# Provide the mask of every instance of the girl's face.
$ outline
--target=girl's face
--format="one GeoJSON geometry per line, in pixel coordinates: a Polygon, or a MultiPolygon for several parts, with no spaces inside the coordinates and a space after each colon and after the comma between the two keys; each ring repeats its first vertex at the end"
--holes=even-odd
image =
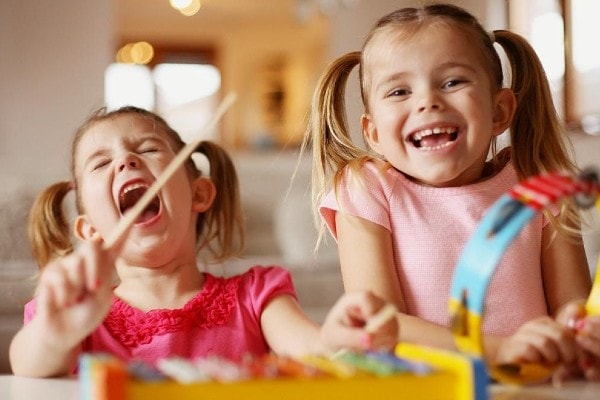
{"type": "Polygon", "coordinates": [[[366,53],[365,77],[368,90],[369,113],[362,116],[363,131],[370,146],[396,168],[420,183],[438,187],[459,186],[480,180],[492,137],[498,135],[508,128],[514,107],[514,97],[509,89],[494,90],[479,49],[465,32],[441,23],[425,26],[409,38],[390,31],[380,33],[366,53]]]}
{"type": "MultiPolygon", "coordinates": [[[[77,235],[84,239],[107,238],[124,215],[157,179],[175,155],[167,139],[167,135],[156,130],[152,121],[132,115],[124,114],[94,124],[82,137],[76,150],[75,169],[78,185],[77,190],[85,213],[77,219],[75,226],[77,235]]],[[[136,221],[129,234],[123,253],[136,255],[128,262],[147,263],[148,259],[160,264],[167,255],[165,248],[181,251],[181,245],[194,247],[196,218],[193,212],[193,182],[182,166],[159,192],[157,196],[136,221]],[[160,246],[166,242],[170,246],[160,246]]]]}

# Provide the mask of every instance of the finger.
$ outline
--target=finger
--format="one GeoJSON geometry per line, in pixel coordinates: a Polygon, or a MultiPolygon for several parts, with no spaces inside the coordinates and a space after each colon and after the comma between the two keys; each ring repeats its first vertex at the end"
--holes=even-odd
{"type": "Polygon", "coordinates": [[[583,348],[583,349],[591,354],[596,357],[600,357],[600,342],[596,339],[589,336],[581,335],[577,335],[576,340],[577,344],[583,348]]]}
{"type": "Polygon", "coordinates": [[[537,323],[531,324],[530,339],[530,343],[536,347],[543,359],[542,362],[551,363],[556,363],[563,362],[570,363],[576,361],[577,355],[576,344],[571,332],[552,319],[544,319],[537,323]]]}
{"type": "Polygon", "coordinates": [[[68,282],[67,281],[68,291],[68,300],[69,304],[73,304],[81,302],[86,292],[86,282],[87,276],[85,262],[76,252],[64,260],[64,267],[68,282]]]}
{"type": "Polygon", "coordinates": [[[563,307],[556,315],[556,319],[562,326],[570,328],[573,326],[574,322],[581,318],[585,315],[585,311],[584,300],[579,301],[575,301],[571,302],[563,307]]]}
{"type": "Polygon", "coordinates": [[[102,246],[102,242],[99,240],[84,243],[80,249],[78,249],[85,261],[86,273],[86,287],[89,292],[94,292],[101,288],[107,289],[111,285],[114,268],[114,262],[115,258],[112,249],[106,249],[102,246]]]}
{"type": "Polygon", "coordinates": [[[50,318],[56,310],[55,300],[52,292],[49,286],[41,284],[38,288],[38,294],[36,300],[36,313],[39,317],[44,318],[50,318]]]}
{"type": "Polygon", "coordinates": [[[73,287],[68,277],[68,268],[65,264],[68,258],[66,258],[54,264],[47,266],[41,277],[41,284],[51,292],[54,302],[57,307],[66,307],[72,304],[74,296],[72,296],[73,287]]]}
{"type": "Polygon", "coordinates": [[[344,317],[343,323],[349,326],[356,327],[364,327],[370,317],[374,316],[381,307],[382,303],[378,302],[379,299],[367,292],[356,292],[344,295],[338,303],[338,307],[342,310],[341,313],[344,317]]]}
{"type": "Polygon", "coordinates": [[[600,316],[589,316],[578,320],[577,326],[577,334],[582,336],[586,336],[600,341],[600,316]]]}

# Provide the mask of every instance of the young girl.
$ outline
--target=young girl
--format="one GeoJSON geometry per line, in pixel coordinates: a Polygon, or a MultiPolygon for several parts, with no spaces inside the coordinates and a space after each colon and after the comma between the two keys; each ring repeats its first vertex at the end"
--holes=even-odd
{"type": "Polygon", "coordinates": [[[177,170],[137,219],[125,238],[108,251],[101,246],[125,214],[161,174],[184,145],[177,133],[155,114],[131,106],[114,111],[97,113],[77,131],[74,139],[71,166],[73,181],[55,184],[44,191],[33,206],[30,221],[30,236],[39,265],[43,266],[36,298],[25,306],[25,323],[10,345],[10,359],[14,374],[38,377],[65,375],[75,370],[78,357],[82,352],[109,352],[125,361],[140,360],[152,363],[162,358],[178,356],[188,358],[215,355],[239,361],[245,354],[261,355],[271,350],[284,355],[331,352],[343,348],[364,348],[364,343],[389,350],[397,341],[396,321],[389,321],[371,334],[364,331],[365,322],[383,307],[384,302],[368,293],[344,297],[333,307],[322,328],[308,319],[298,305],[290,276],[283,268],[255,266],[244,274],[229,278],[220,278],[200,271],[197,264],[196,249],[210,250],[217,260],[232,256],[239,250],[242,230],[237,177],[231,160],[219,146],[207,141],[201,143],[196,150],[209,158],[210,178],[203,176],[191,160],[177,170]],[[78,215],[74,221],[74,234],[84,243],[74,251],[61,203],[70,190],[75,190],[78,215]],[[114,284],[113,269],[118,274],[118,283],[114,284]]]}
{"type": "MultiPolygon", "coordinates": [[[[448,301],[454,268],[465,244],[489,206],[521,179],[547,171],[576,171],[576,166],[569,158],[542,66],[530,45],[517,34],[501,30],[489,35],[471,14],[453,5],[435,4],[420,8],[403,8],[381,18],[369,34],[361,52],[348,53],[329,64],[315,91],[304,148],[313,147],[313,203],[337,242],[346,292],[369,290],[396,304],[402,340],[454,349],[448,310],[448,301]],[[354,144],[347,128],[344,99],[346,81],[352,69],[358,65],[364,113],[360,121],[367,148],[354,144]],[[494,43],[503,47],[512,68],[511,88],[503,87],[503,70],[494,43]],[[498,152],[496,138],[510,127],[512,145],[498,152]]],[[[589,293],[591,282],[578,226],[578,211],[571,202],[529,224],[506,252],[488,289],[483,325],[485,353],[490,361],[500,363],[520,361],[555,363],[574,363],[577,351],[572,333],[552,317],[573,318],[577,307],[562,308],[568,304],[579,304],[589,293]]],[[[600,356],[600,321],[588,317],[576,340],[583,348],[600,356]]]]}

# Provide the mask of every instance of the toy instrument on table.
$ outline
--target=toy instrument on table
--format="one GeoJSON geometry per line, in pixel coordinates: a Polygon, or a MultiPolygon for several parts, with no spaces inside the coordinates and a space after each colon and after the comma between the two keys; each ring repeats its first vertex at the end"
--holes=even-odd
{"type": "MultiPolygon", "coordinates": [[[[456,267],[450,295],[450,311],[452,318],[452,330],[457,347],[463,352],[476,357],[482,357],[483,351],[481,324],[485,294],[497,264],[509,244],[522,229],[539,211],[568,197],[572,197],[576,204],[583,208],[591,207],[595,204],[600,212],[600,186],[597,171],[590,169],[575,177],[557,173],[553,173],[532,177],[518,184],[496,202],[486,213],[465,247],[456,267]]],[[[493,378],[500,382],[521,384],[537,382],[549,378],[556,367],[537,364],[514,364],[490,365],[487,369],[493,378]]],[[[585,312],[590,315],[600,313],[600,273],[597,272],[593,287],[585,306],[585,312]]]]}
{"type": "MultiPolygon", "coordinates": [[[[511,241],[539,210],[571,195],[580,206],[596,206],[600,211],[600,185],[595,171],[589,171],[577,177],[555,174],[536,176],[518,184],[491,207],[466,245],[457,264],[451,289],[449,306],[452,319],[452,329],[459,352],[454,352],[399,342],[393,354],[370,352],[363,353],[341,352],[332,357],[310,356],[296,360],[270,354],[263,357],[248,357],[236,364],[215,357],[196,360],[167,359],[159,361],[156,368],[134,363],[125,364],[110,356],[99,354],[83,354],[80,361],[79,378],[82,400],[149,400],[171,398],[180,400],[207,399],[219,400],[249,398],[297,400],[311,398],[338,398],[353,399],[402,397],[413,399],[484,400],[488,398],[487,388],[490,376],[501,382],[526,383],[548,378],[552,369],[539,365],[485,365],[482,348],[481,321],[486,290],[498,262],[511,241]]],[[[586,304],[586,312],[591,315],[600,312],[600,274],[596,274],[592,291],[586,304]]]]}

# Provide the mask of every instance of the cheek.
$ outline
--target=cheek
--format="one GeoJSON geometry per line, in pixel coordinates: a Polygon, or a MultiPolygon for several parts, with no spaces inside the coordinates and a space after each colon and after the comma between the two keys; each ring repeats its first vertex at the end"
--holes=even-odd
{"type": "Polygon", "coordinates": [[[112,198],[110,192],[106,189],[105,185],[98,182],[87,181],[81,188],[80,197],[81,205],[85,213],[91,216],[100,216],[104,218],[108,217],[106,210],[112,203],[112,198]]]}

